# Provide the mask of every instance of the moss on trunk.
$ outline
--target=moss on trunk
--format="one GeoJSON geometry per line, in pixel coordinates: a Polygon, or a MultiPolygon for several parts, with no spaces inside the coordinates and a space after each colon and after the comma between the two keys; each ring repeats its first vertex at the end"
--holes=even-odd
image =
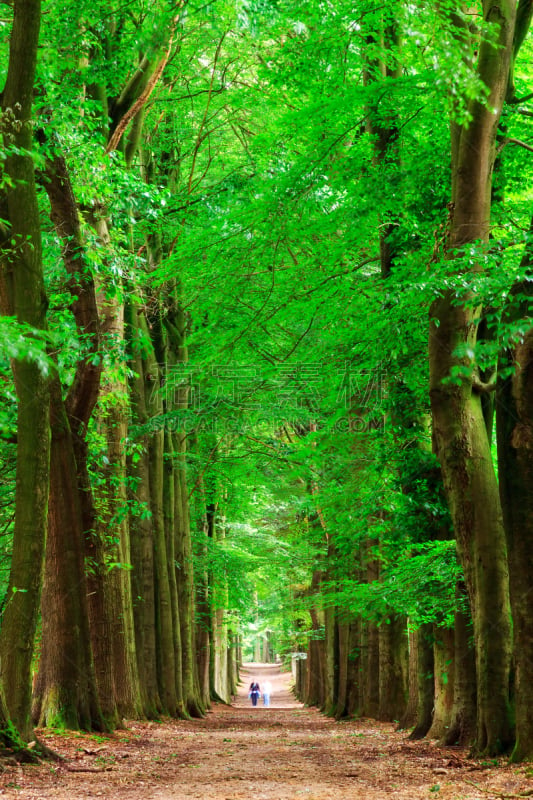
{"type": "MultiPolygon", "coordinates": [[[[12,362],[18,402],[17,415],[17,455],[15,511],[12,564],[0,638],[0,677],[5,700],[0,711],[3,732],[0,736],[6,743],[18,738],[14,729],[25,739],[31,738],[31,666],[39,605],[45,543],[49,480],[50,431],[49,420],[49,385],[47,377],[36,363],[23,359],[12,362]],[[11,719],[6,719],[6,702],[11,719]]],[[[1,244],[3,313],[16,315],[18,321],[40,329],[45,328],[47,300],[44,294],[40,224],[32,152],[33,147],[31,116],[41,15],[41,0],[14,0],[7,79],[2,96],[3,135],[8,154],[4,164],[4,184],[7,188],[2,216],[7,216],[8,238],[1,244]]]]}

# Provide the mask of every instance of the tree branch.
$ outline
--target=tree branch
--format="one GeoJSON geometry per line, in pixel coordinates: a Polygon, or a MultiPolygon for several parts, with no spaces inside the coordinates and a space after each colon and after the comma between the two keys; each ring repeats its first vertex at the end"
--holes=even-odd
{"type": "Polygon", "coordinates": [[[109,153],[117,148],[124,133],[131,120],[135,117],[147,102],[160,78],[168,61],[171,51],[177,24],[179,20],[179,13],[174,18],[170,32],[169,43],[160,61],[139,97],[128,109],[121,118],[118,123],[108,142],[105,152],[109,153]]]}
{"type": "Polygon", "coordinates": [[[526,143],[521,140],[514,138],[510,137],[504,139],[497,149],[497,153],[500,153],[507,144],[514,144],[523,148],[529,151],[533,152],[533,146],[526,143]]]}
{"type": "Polygon", "coordinates": [[[478,377],[474,376],[472,383],[472,389],[474,393],[479,394],[488,394],[496,390],[496,382],[490,382],[486,383],[480,380],[478,377]]]}

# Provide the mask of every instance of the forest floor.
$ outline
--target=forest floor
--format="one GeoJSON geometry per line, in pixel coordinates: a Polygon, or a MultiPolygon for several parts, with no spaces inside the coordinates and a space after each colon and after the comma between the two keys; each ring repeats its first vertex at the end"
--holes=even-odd
{"type": "Polygon", "coordinates": [[[248,665],[242,672],[243,683],[233,706],[215,705],[205,719],[192,721],[133,722],[109,737],[72,733],[60,735],[42,730],[39,736],[66,760],[62,763],[34,765],[6,765],[0,775],[0,797],[24,800],[84,800],[89,797],[110,800],[284,800],[382,800],[389,798],[412,800],[435,798],[479,800],[523,796],[533,791],[533,768],[473,759],[461,748],[441,748],[431,742],[409,742],[406,732],[396,732],[393,725],[366,719],[337,722],[295,702],[290,692],[290,675],[284,674],[275,665],[248,665]],[[270,708],[252,707],[246,695],[250,679],[267,680],[274,686],[270,708]]]}

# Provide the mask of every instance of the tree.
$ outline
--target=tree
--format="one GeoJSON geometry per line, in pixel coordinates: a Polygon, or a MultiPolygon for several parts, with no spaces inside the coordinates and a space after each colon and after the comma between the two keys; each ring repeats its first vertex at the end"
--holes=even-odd
{"type": "MultiPolygon", "coordinates": [[[[444,483],[472,607],[476,648],[477,692],[477,747],[480,752],[496,753],[507,747],[512,739],[509,711],[509,676],[511,653],[511,625],[506,548],[498,490],[483,413],[476,365],[473,359],[480,311],[474,296],[457,303],[452,291],[444,289],[432,306],[430,325],[430,390],[437,454],[441,463],[444,483]]],[[[497,128],[506,94],[515,25],[516,4],[512,2],[483,3],[484,20],[491,28],[491,35],[482,37],[477,63],[479,77],[487,88],[486,102],[476,97],[468,103],[468,120],[462,124],[452,120],[452,198],[447,226],[446,243],[448,257],[455,260],[458,270],[464,271],[472,246],[489,242],[491,178],[494,163],[497,128]]],[[[451,23],[458,31],[457,36],[468,37],[468,29],[458,9],[452,9],[455,15],[451,23]]],[[[474,256],[472,270],[480,269],[479,260],[474,256]]]]}
{"type": "MultiPolygon", "coordinates": [[[[46,531],[50,451],[49,392],[49,377],[40,365],[26,353],[12,363],[18,403],[17,426],[17,474],[12,564],[0,639],[0,679],[12,721],[24,739],[29,740],[31,733],[31,665],[38,613],[46,531]]],[[[40,222],[32,150],[32,109],[41,15],[40,0],[14,0],[7,78],[2,96],[2,109],[4,144],[7,155],[5,163],[2,207],[7,226],[3,231],[1,288],[3,313],[16,316],[18,321],[27,325],[29,333],[45,329],[47,301],[44,289],[40,222]]],[[[8,744],[16,738],[2,707],[2,724],[8,744]]]]}

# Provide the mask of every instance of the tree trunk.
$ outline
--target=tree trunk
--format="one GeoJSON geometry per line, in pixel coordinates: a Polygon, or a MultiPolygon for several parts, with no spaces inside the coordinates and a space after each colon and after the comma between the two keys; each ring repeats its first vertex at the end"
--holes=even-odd
{"type": "MultiPolygon", "coordinates": [[[[141,715],[142,704],[135,636],[136,629],[132,598],[130,519],[127,508],[127,463],[125,445],[128,427],[127,381],[124,372],[101,389],[99,404],[99,420],[100,432],[107,444],[106,463],[103,480],[95,494],[99,512],[96,535],[100,539],[93,551],[103,560],[97,566],[96,571],[105,599],[106,620],[92,619],[91,629],[96,661],[101,664],[108,660],[110,673],[99,681],[100,691],[106,695],[103,701],[109,712],[115,707],[115,714],[128,717],[141,715]],[[97,633],[104,628],[112,632],[107,642],[97,633]],[[116,566],[109,569],[109,561],[116,566]]],[[[108,140],[107,152],[116,149],[124,153],[126,165],[130,166],[138,148],[144,114],[143,107],[160,74],[156,66],[167,61],[163,49],[155,47],[152,58],[144,57],[124,87],[112,87],[116,92],[113,103],[108,95],[108,87],[100,84],[86,85],[86,91],[100,107],[102,122],[101,130],[108,140]],[[134,123],[128,136],[123,135],[130,121],[134,123]]],[[[114,285],[113,296],[107,296],[102,286],[98,295],[98,308],[102,321],[102,330],[114,351],[117,370],[123,359],[125,345],[124,328],[124,305],[119,296],[122,287],[114,285]]],[[[109,221],[99,199],[95,197],[91,211],[87,216],[102,246],[110,249],[109,221]]],[[[101,26],[101,47],[114,57],[111,27],[101,26]]],[[[150,709],[158,701],[152,684],[145,699],[150,709]]],[[[148,647],[154,643],[148,634],[148,647]]]]}
{"type": "Polygon", "coordinates": [[[455,644],[454,659],[454,693],[452,714],[448,729],[443,736],[443,743],[447,745],[465,745],[474,739],[476,727],[476,664],[472,621],[471,616],[468,612],[468,599],[465,585],[461,580],[456,586],[456,595],[465,608],[460,608],[455,612],[454,629],[454,640],[455,644]]]}
{"type": "Polygon", "coordinates": [[[175,537],[175,571],[179,600],[182,656],[183,696],[186,710],[193,717],[201,717],[204,713],[199,698],[194,632],[194,580],[187,483],[186,478],[186,436],[181,432],[177,434],[176,446],[177,461],[175,473],[175,486],[177,506],[175,537]]]}
{"type": "MultiPolygon", "coordinates": [[[[176,437],[173,428],[176,422],[172,419],[168,424],[156,426],[148,436],[151,508],[152,516],[151,520],[154,540],[154,582],[155,590],[157,671],[160,697],[166,712],[185,719],[190,716],[185,703],[183,673],[183,648],[181,622],[183,611],[180,604],[176,566],[176,532],[181,505],[181,488],[177,475],[176,437]]],[[[168,338],[162,322],[163,314],[162,308],[154,301],[155,312],[151,314],[149,325],[143,313],[138,314],[143,337],[149,344],[150,353],[146,356],[145,375],[150,377],[150,387],[146,386],[147,420],[156,421],[162,414],[169,415],[175,411],[174,386],[169,382],[172,357],[169,351],[168,338]],[[166,391],[160,391],[164,384],[166,391]]],[[[161,255],[158,241],[149,243],[148,250],[152,264],[156,264],[161,255]]]]}
{"type": "Polygon", "coordinates": [[[434,645],[433,624],[425,623],[417,630],[417,692],[418,696],[416,724],[409,738],[416,740],[426,736],[432,725],[435,689],[434,666],[434,645]]]}
{"type": "MultiPolygon", "coordinates": [[[[479,311],[470,303],[459,305],[454,295],[446,291],[432,306],[430,332],[430,392],[437,452],[442,467],[444,484],[473,611],[477,678],[477,750],[489,754],[501,752],[512,740],[509,712],[509,677],[511,646],[510,610],[506,548],[497,486],[479,391],[476,386],[476,367],[470,354],[474,352],[479,311]]],[[[452,203],[449,222],[448,251],[451,257],[470,243],[488,241],[490,221],[491,176],[494,162],[496,133],[506,91],[515,20],[516,3],[512,0],[483,3],[486,22],[492,23],[495,36],[480,42],[477,73],[490,92],[486,104],[473,100],[470,104],[471,119],[467,126],[453,128],[452,203]]]]}
{"type": "Polygon", "coordinates": [[[324,611],[325,633],[324,645],[325,653],[325,669],[324,700],[322,709],[326,714],[335,716],[336,712],[338,681],[338,630],[336,612],[335,606],[327,605],[324,611]]]}
{"type": "MultiPolygon", "coordinates": [[[[155,577],[157,665],[159,692],[165,714],[176,715],[180,709],[177,692],[178,684],[177,673],[181,674],[179,662],[182,650],[176,648],[177,642],[175,638],[179,629],[175,619],[177,601],[173,599],[173,587],[170,574],[174,564],[169,564],[167,552],[167,533],[168,515],[163,513],[168,501],[174,501],[174,487],[173,474],[168,463],[163,464],[163,446],[164,440],[163,431],[158,431],[150,437],[149,453],[150,459],[150,480],[152,521],[154,537],[154,555],[155,577]],[[167,491],[164,495],[164,486],[167,491]]],[[[170,520],[174,525],[174,512],[172,507],[172,515],[170,520]]]]}
{"type": "MultiPolygon", "coordinates": [[[[229,633],[225,615],[228,602],[228,592],[226,574],[217,574],[217,579],[211,576],[210,584],[211,588],[210,593],[211,653],[212,665],[211,692],[213,697],[227,703],[230,699],[230,689],[228,682],[229,633]]],[[[219,541],[224,539],[226,534],[224,517],[222,517],[217,521],[215,504],[211,504],[208,510],[209,534],[213,541],[219,541]]]]}
{"type": "Polygon", "coordinates": [[[362,623],[360,617],[350,624],[348,646],[347,688],[347,697],[346,712],[348,716],[353,716],[360,713],[362,702],[362,669],[361,646],[361,639],[362,623]]]}
{"type": "MultiPolygon", "coordinates": [[[[150,460],[150,433],[143,433],[139,438],[139,452],[130,458],[129,472],[134,483],[134,498],[140,507],[130,516],[133,607],[137,662],[142,702],[145,715],[152,719],[159,716],[162,710],[158,684],[156,629],[156,591],[154,547],[154,521],[152,513],[152,488],[150,460]]],[[[126,309],[132,364],[134,376],[130,383],[130,403],[133,423],[142,427],[149,423],[152,406],[150,399],[158,388],[158,370],[154,371],[155,359],[151,350],[151,344],[144,318],[140,311],[130,304],[126,309]]]]}
{"type": "Polygon", "coordinates": [[[213,612],[212,622],[213,638],[212,642],[213,652],[213,664],[214,662],[213,675],[214,679],[213,688],[216,698],[226,703],[229,702],[228,671],[228,635],[227,626],[224,619],[225,608],[217,606],[213,612]]]}
{"type": "Polygon", "coordinates": [[[419,662],[418,651],[418,636],[419,632],[410,625],[408,627],[408,696],[407,705],[403,715],[399,722],[399,729],[405,729],[413,727],[417,721],[419,696],[418,673],[419,662]]]}
{"type": "Polygon", "coordinates": [[[349,656],[350,632],[350,624],[347,620],[339,621],[338,622],[338,686],[335,716],[337,720],[347,716],[348,692],[348,678],[349,656]]]}
{"type": "MultiPolygon", "coordinates": [[[[96,698],[98,685],[89,636],[89,618],[102,611],[105,599],[97,569],[90,569],[90,579],[86,577],[84,560],[95,568],[95,510],[88,472],[86,435],[89,422],[98,396],[102,366],[101,359],[94,359],[100,348],[99,326],[94,283],[85,260],[85,245],[82,237],[78,213],[65,159],[56,148],[54,156],[45,161],[46,189],[50,203],[50,216],[61,242],[64,265],[69,276],[67,288],[72,296],[72,307],[78,331],[90,345],[88,353],[78,362],[73,382],[64,401],[58,378],[54,378],[52,394],[52,455],[47,554],[42,608],[43,626],[41,660],[35,693],[34,714],[43,724],[47,720],[60,727],[113,728],[119,720],[113,709],[101,708],[96,698]]],[[[97,664],[104,681],[109,679],[107,655],[110,630],[104,626],[98,633],[107,646],[97,664]]]]}
{"type": "MultiPolygon", "coordinates": [[[[312,627],[307,663],[305,702],[309,705],[321,707],[324,699],[325,673],[325,651],[322,640],[318,638],[319,632],[322,628],[319,608],[313,603],[309,609],[312,627]]],[[[311,583],[311,596],[317,596],[320,584],[321,572],[314,571],[311,583]]]]}
{"type": "Polygon", "coordinates": [[[390,614],[388,624],[385,620],[379,628],[379,698],[378,719],[399,722],[405,712],[408,694],[408,644],[405,617],[390,614]]]}
{"type": "Polygon", "coordinates": [[[172,622],[172,626],[174,642],[174,664],[178,710],[178,716],[190,717],[185,704],[183,677],[183,662],[182,653],[183,649],[181,625],[181,617],[183,612],[181,608],[178,587],[178,580],[175,567],[176,563],[176,530],[179,507],[176,495],[180,490],[176,475],[176,467],[175,438],[172,430],[165,430],[164,440],[165,444],[164,469],[164,502],[165,536],[167,551],[167,559],[169,566],[169,576],[172,622]]]}
{"type": "Polygon", "coordinates": [[[239,643],[237,634],[232,634],[230,640],[230,648],[228,657],[230,672],[230,677],[229,679],[230,683],[229,688],[231,696],[234,697],[237,693],[239,681],[239,643]]]}
{"type": "MultiPolygon", "coordinates": [[[[209,585],[209,577],[206,569],[198,577],[196,583],[195,622],[195,648],[197,660],[197,670],[202,706],[208,708],[210,704],[210,631],[211,623],[209,585]]],[[[209,521],[206,509],[203,487],[200,483],[201,487],[200,495],[202,499],[202,511],[198,523],[200,538],[199,555],[206,563],[207,557],[207,545],[209,534],[209,521]]],[[[232,666],[232,662],[230,666],[231,686],[234,684],[232,666]]],[[[233,694],[231,688],[229,693],[233,694]]]]}
{"type": "MultiPolygon", "coordinates": [[[[173,540],[175,556],[174,560],[180,621],[183,700],[187,713],[194,717],[201,717],[204,713],[200,702],[198,680],[196,669],[196,658],[194,632],[194,583],[188,490],[186,476],[186,462],[187,442],[185,432],[180,429],[173,433],[174,503],[175,501],[173,540]]],[[[176,297],[175,288],[169,295],[165,328],[168,344],[168,363],[170,367],[185,364],[188,358],[185,340],[185,319],[176,297]]],[[[188,387],[179,387],[176,391],[173,405],[177,411],[187,409],[188,397],[188,387]]]]}
{"type": "Polygon", "coordinates": [[[55,377],[52,386],[51,427],[52,433],[49,512],[44,584],[42,596],[42,634],[41,655],[35,691],[34,718],[40,727],[52,727],[72,729],[101,730],[105,727],[97,697],[96,682],[90,640],[86,582],[84,564],[84,537],[77,476],[78,472],[72,442],[72,434],[64,407],[59,379],[55,377]]]}
{"type": "MultiPolygon", "coordinates": [[[[6,605],[4,609],[0,639],[1,688],[13,723],[26,741],[31,737],[31,666],[39,605],[45,544],[49,480],[50,439],[48,379],[35,361],[20,359],[12,364],[17,398],[17,455],[13,549],[6,605]]],[[[4,164],[7,219],[10,228],[2,245],[2,313],[15,314],[18,321],[41,329],[45,327],[47,301],[44,293],[40,223],[32,155],[32,133],[31,116],[41,12],[40,0],[13,0],[14,18],[11,32],[7,78],[2,97],[3,132],[8,154],[4,164]]],[[[17,738],[7,719],[3,719],[1,740],[8,744],[17,738]]],[[[0,719],[6,716],[5,702],[1,702],[0,719]]]]}
{"type": "MultiPolygon", "coordinates": [[[[533,759],[533,611],[533,597],[531,589],[531,577],[533,573],[533,331],[531,327],[521,340],[501,356],[497,400],[497,419],[500,489],[509,557],[510,579],[510,592],[513,616],[516,722],[516,741],[513,760],[533,759]]],[[[530,318],[530,306],[533,293],[531,270],[533,263],[533,248],[528,244],[521,266],[528,276],[513,288],[511,299],[518,297],[503,321],[514,322],[530,318]]],[[[533,232],[533,221],[529,232],[533,232]]]]}
{"type": "Polygon", "coordinates": [[[431,727],[427,735],[431,738],[441,738],[445,736],[448,730],[452,716],[454,693],[454,629],[447,629],[434,625],[434,713],[431,727]]]}
{"type": "MultiPolygon", "coordinates": [[[[379,630],[376,624],[366,620],[363,624],[363,656],[364,666],[363,677],[364,683],[362,712],[366,717],[377,718],[379,713],[380,673],[380,658],[379,651],[380,643],[379,630]]],[[[379,563],[372,554],[372,549],[377,543],[373,540],[367,540],[364,544],[364,552],[363,563],[366,563],[366,582],[371,583],[379,579],[379,563]]]]}
{"type": "MultiPolygon", "coordinates": [[[[120,373],[101,387],[98,409],[97,425],[104,444],[105,465],[101,467],[103,478],[96,491],[98,507],[98,534],[104,545],[107,560],[112,566],[105,571],[105,589],[112,632],[111,645],[113,668],[115,701],[120,716],[128,718],[137,717],[141,712],[140,690],[135,647],[131,577],[130,535],[126,488],[127,482],[126,441],[128,430],[128,418],[127,381],[124,373],[120,373]]],[[[97,297],[102,324],[102,332],[112,344],[117,358],[125,347],[124,306],[114,297],[107,297],[102,287],[97,297]]],[[[108,242],[109,235],[105,218],[95,218],[95,225],[102,243],[108,242]]]]}

